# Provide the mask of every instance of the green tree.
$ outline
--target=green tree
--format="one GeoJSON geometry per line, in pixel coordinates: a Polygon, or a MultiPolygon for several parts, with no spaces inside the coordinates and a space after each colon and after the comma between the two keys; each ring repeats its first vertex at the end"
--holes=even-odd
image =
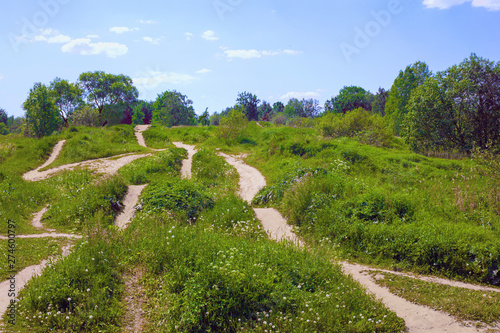
{"type": "Polygon", "coordinates": [[[331,110],[336,113],[340,113],[344,114],[349,111],[359,108],[362,108],[366,110],[371,110],[372,98],[372,94],[361,87],[355,86],[345,86],[340,90],[338,95],[330,100],[325,105],[325,110],[331,110]]]}
{"type": "Polygon", "coordinates": [[[219,138],[225,140],[229,145],[242,139],[245,133],[245,131],[248,125],[248,121],[247,117],[244,112],[244,108],[240,105],[236,105],[235,107],[230,110],[226,116],[220,119],[219,134],[219,138]]]}
{"type": "Polygon", "coordinates": [[[495,63],[472,54],[469,58],[445,71],[437,73],[435,77],[429,78],[413,92],[408,104],[409,112],[404,122],[405,136],[415,150],[426,150],[433,149],[448,150],[455,149],[469,153],[475,148],[487,149],[491,146],[499,147],[500,143],[500,63],[495,63]]]}
{"type": "Polygon", "coordinates": [[[174,90],[175,91],[166,91],[158,96],[154,104],[153,117],[153,124],[160,124],[169,127],[183,125],[196,125],[196,116],[192,104],[193,102],[184,95],[174,90]]]}
{"type": "MultiPolygon", "coordinates": [[[[97,71],[95,72],[86,72],[81,74],[79,78],[79,85],[82,90],[84,95],[89,103],[96,109],[97,109],[101,117],[105,107],[115,105],[119,103],[132,104],[136,102],[138,95],[138,89],[134,86],[131,78],[122,74],[118,75],[108,74],[102,71],[97,71]]],[[[107,120],[101,119],[103,121],[103,125],[107,125],[107,120]]]]}
{"type": "Polygon", "coordinates": [[[301,117],[302,114],[304,114],[304,107],[303,103],[296,98],[291,98],[286,105],[283,112],[285,116],[289,119],[296,117],[301,117]]]}
{"type": "Polygon", "coordinates": [[[303,106],[302,108],[303,112],[304,113],[299,116],[309,118],[314,118],[318,116],[321,112],[321,108],[319,105],[319,101],[314,99],[303,99],[301,102],[303,106]]]}
{"type": "Polygon", "coordinates": [[[145,124],[149,124],[150,122],[152,113],[154,108],[152,102],[143,101],[141,100],[136,103],[133,108],[133,113],[132,118],[133,124],[138,125],[145,124]]]}
{"type": "Polygon", "coordinates": [[[273,110],[272,114],[275,115],[281,112],[284,112],[284,108],[285,108],[284,104],[280,101],[273,103],[273,110]]]}
{"type": "Polygon", "coordinates": [[[69,126],[77,126],[96,127],[100,125],[99,116],[98,111],[89,105],[84,105],[84,106],[76,110],[70,115],[69,122],[69,126]]]}
{"type": "Polygon", "coordinates": [[[8,128],[7,127],[5,123],[4,122],[0,122],[0,135],[5,135],[9,134],[8,128]]]}
{"type": "Polygon", "coordinates": [[[206,108],[204,112],[199,118],[198,120],[201,125],[204,126],[209,126],[210,124],[210,115],[208,111],[208,108],[206,108]]]}
{"type": "Polygon", "coordinates": [[[258,108],[258,117],[260,120],[269,121],[273,112],[273,108],[272,107],[267,101],[263,101],[259,107],[258,108]]]}
{"type": "Polygon", "coordinates": [[[6,112],[3,108],[0,108],[0,123],[5,123],[3,124],[7,125],[8,117],[8,116],[6,112]]]}
{"type": "Polygon", "coordinates": [[[71,83],[66,80],[64,80],[57,78],[51,82],[50,87],[56,105],[59,109],[60,116],[63,121],[63,126],[68,126],[68,120],[71,114],[77,109],[81,107],[84,103],[82,97],[83,92],[79,85],[75,83],[71,83]]]}
{"type": "Polygon", "coordinates": [[[401,135],[401,126],[405,115],[408,111],[406,107],[411,95],[412,91],[425,82],[427,78],[431,77],[432,73],[426,63],[419,61],[411,65],[407,66],[405,70],[400,72],[398,76],[395,80],[392,86],[388,97],[387,98],[385,106],[385,113],[389,119],[396,135],[401,135]]]}
{"type": "Polygon", "coordinates": [[[23,108],[25,112],[26,123],[29,134],[38,138],[51,134],[56,130],[57,130],[60,123],[59,111],[54,101],[50,88],[40,83],[35,83],[29,94],[28,98],[23,104],[23,108]]]}
{"type": "Polygon", "coordinates": [[[372,111],[379,114],[383,116],[385,116],[385,107],[387,99],[389,95],[389,91],[385,90],[385,89],[380,87],[374,97],[374,100],[372,106],[372,111]]]}
{"type": "Polygon", "coordinates": [[[243,108],[243,111],[247,117],[247,119],[251,121],[254,120],[258,120],[258,105],[260,101],[257,97],[257,96],[252,94],[248,92],[238,93],[237,104],[243,108]]]}

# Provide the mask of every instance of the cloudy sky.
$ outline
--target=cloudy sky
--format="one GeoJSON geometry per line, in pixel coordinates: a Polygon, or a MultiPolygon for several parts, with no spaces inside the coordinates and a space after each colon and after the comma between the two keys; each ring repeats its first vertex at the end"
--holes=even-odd
{"type": "Polygon", "coordinates": [[[3,0],[0,15],[0,106],[10,115],[23,116],[21,106],[34,82],[50,83],[55,77],[76,81],[81,72],[98,70],[130,76],[139,90],[141,99],[154,100],[160,92],[176,89],[193,100],[196,111],[199,115],[208,107],[211,114],[235,103],[238,92],[248,91],[269,102],[286,101],[293,97],[318,99],[322,104],[346,85],[358,85],[374,93],[380,86],[389,89],[400,70],[418,60],[427,62],[433,71],[440,71],[460,62],[473,52],[489,60],[500,61],[500,0],[313,0],[309,1],[287,0],[133,0],[3,0]]]}

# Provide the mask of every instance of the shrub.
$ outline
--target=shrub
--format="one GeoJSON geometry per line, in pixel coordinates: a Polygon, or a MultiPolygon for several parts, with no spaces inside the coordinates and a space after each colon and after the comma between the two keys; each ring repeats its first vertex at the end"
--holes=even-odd
{"type": "Polygon", "coordinates": [[[188,180],[170,179],[148,186],[143,193],[141,201],[145,211],[159,211],[170,210],[179,213],[186,214],[187,218],[194,221],[201,211],[214,205],[213,201],[206,192],[204,187],[188,180]]]}
{"type": "Polygon", "coordinates": [[[242,139],[245,134],[245,131],[249,123],[245,114],[241,106],[236,106],[231,109],[227,115],[220,120],[219,131],[219,139],[223,139],[226,143],[231,144],[236,142],[242,139]]]}
{"type": "Polygon", "coordinates": [[[362,143],[363,143],[375,146],[390,146],[392,142],[392,135],[385,125],[382,117],[377,114],[371,114],[364,109],[358,108],[358,109],[348,112],[345,115],[330,113],[320,118],[318,126],[322,132],[323,136],[336,138],[339,137],[355,137],[362,143]]]}

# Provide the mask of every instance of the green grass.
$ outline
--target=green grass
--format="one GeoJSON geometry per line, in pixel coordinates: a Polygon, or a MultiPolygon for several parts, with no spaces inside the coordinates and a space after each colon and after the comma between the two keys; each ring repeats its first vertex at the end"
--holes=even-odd
{"type": "Polygon", "coordinates": [[[118,257],[120,246],[120,242],[115,233],[98,228],[90,229],[88,240],[80,242],[68,257],[46,268],[41,276],[32,278],[22,292],[17,305],[18,312],[15,325],[7,325],[6,332],[94,332],[98,331],[107,332],[119,332],[119,322],[122,312],[119,301],[124,288],[121,282],[121,270],[118,265],[118,257]]]}
{"type": "Polygon", "coordinates": [[[147,147],[155,149],[161,149],[173,147],[169,138],[167,128],[162,126],[152,125],[148,130],[142,133],[146,143],[147,147]]]}
{"type": "Polygon", "coordinates": [[[420,280],[378,271],[372,271],[372,276],[377,275],[381,275],[385,278],[376,280],[379,285],[386,287],[393,293],[411,302],[428,306],[434,309],[446,312],[464,321],[478,321],[490,325],[499,323],[500,315],[500,293],[491,291],[478,291],[426,282],[420,280]]]}
{"type": "Polygon", "coordinates": [[[41,238],[37,239],[15,238],[15,250],[14,254],[8,252],[9,248],[8,240],[0,240],[2,257],[0,264],[0,281],[4,281],[13,274],[17,273],[26,267],[33,265],[38,264],[43,260],[48,259],[49,257],[61,254],[61,248],[69,242],[65,239],[57,238],[41,238]],[[15,257],[15,266],[13,271],[9,266],[9,253],[15,257]]]}

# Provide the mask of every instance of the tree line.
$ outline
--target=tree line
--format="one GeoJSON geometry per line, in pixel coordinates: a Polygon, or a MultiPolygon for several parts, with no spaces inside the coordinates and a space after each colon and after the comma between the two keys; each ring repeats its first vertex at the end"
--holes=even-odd
{"type": "Polygon", "coordinates": [[[221,120],[236,110],[248,120],[269,121],[278,124],[290,125],[303,124],[300,120],[320,118],[333,114],[343,117],[350,112],[361,109],[373,115],[370,122],[376,122],[379,128],[382,124],[395,135],[405,138],[415,151],[439,150],[448,151],[452,150],[469,153],[475,148],[486,149],[500,146],[500,64],[471,54],[468,59],[441,72],[433,73],[425,62],[418,61],[401,70],[388,91],[380,87],[375,94],[358,86],[345,86],[321,107],[318,100],[290,98],[286,105],[279,101],[271,105],[249,92],[240,92],[233,106],[210,115],[207,108],[200,117],[195,113],[192,100],[176,90],[166,91],[158,95],[155,101],[143,101],[138,99],[138,92],[129,76],[108,74],[101,71],[81,73],[77,82],[73,83],[57,78],[49,84],[35,83],[23,105],[25,115],[23,119],[11,117],[0,107],[0,134],[6,134],[10,131],[21,131],[28,135],[39,137],[50,134],[65,126],[101,126],[119,124],[160,124],[165,126],[196,125],[219,125],[221,120]]]}

